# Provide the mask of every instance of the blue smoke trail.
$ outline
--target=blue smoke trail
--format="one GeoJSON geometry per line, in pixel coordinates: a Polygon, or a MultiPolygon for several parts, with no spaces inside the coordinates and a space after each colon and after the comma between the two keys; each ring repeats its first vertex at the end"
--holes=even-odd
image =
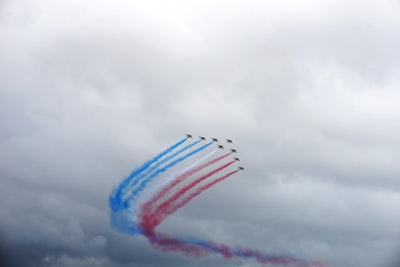
{"type": "Polygon", "coordinates": [[[134,186],[140,182],[142,178],[147,176],[153,171],[163,164],[164,163],[175,157],[185,151],[198,144],[201,140],[199,140],[195,142],[188,145],[184,147],[178,151],[157,162],[155,165],[148,169],[147,168],[143,174],[142,172],[139,176],[138,175],[134,181],[133,179],[133,183],[128,184],[126,187],[127,190],[134,187],[134,186]]]}
{"type": "Polygon", "coordinates": [[[110,222],[113,228],[119,230],[120,232],[124,232],[130,235],[135,235],[142,234],[142,232],[141,227],[139,227],[136,216],[136,211],[132,210],[134,209],[126,208],[128,209],[122,209],[116,212],[112,212],[110,215],[110,222]]]}
{"type": "Polygon", "coordinates": [[[162,157],[189,139],[185,138],[165,150],[150,160],[146,162],[141,166],[133,171],[130,175],[123,180],[116,189],[114,189],[109,198],[109,204],[111,208],[112,211],[114,212],[121,209],[122,208],[127,208],[122,206],[121,205],[123,193],[131,180],[144,171],[152,164],[157,161],[162,157]]]}
{"type": "Polygon", "coordinates": [[[156,233],[155,237],[157,241],[166,241],[171,244],[174,244],[178,246],[183,245],[190,245],[205,249],[205,251],[217,253],[221,254],[225,257],[229,258],[234,257],[238,257],[244,259],[254,258],[257,261],[262,264],[279,264],[287,266],[309,267],[313,266],[318,267],[324,266],[316,262],[308,262],[307,260],[294,256],[285,256],[273,254],[268,254],[239,247],[231,248],[225,245],[212,242],[193,237],[181,238],[172,238],[162,235],[160,236],[156,233]]]}
{"type": "Polygon", "coordinates": [[[196,149],[177,159],[173,161],[167,165],[157,170],[144,180],[142,180],[141,184],[133,191],[131,195],[124,203],[124,205],[128,206],[128,202],[136,199],[137,195],[141,192],[142,192],[145,187],[148,183],[152,181],[152,179],[161,173],[166,171],[178,163],[203,150],[212,144],[214,142],[210,142],[196,149]]]}

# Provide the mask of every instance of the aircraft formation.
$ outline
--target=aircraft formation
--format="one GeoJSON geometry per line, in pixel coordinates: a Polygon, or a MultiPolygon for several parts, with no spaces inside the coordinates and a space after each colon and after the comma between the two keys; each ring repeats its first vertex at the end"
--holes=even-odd
{"type": "Polygon", "coordinates": [[[324,263],[317,261],[310,261],[283,254],[265,253],[240,246],[233,246],[190,235],[186,237],[175,237],[171,234],[160,232],[157,227],[170,216],[207,190],[244,169],[243,167],[238,166],[230,170],[239,159],[235,154],[236,150],[228,147],[233,141],[227,138],[222,146],[215,137],[203,142],[205,136],[191,142],[192,135],[188,134],[183,138],[157,154],[136,168],[127,176],[112,190],[108,200],[110,211],[110,223],[114,229],[133,236],[141,235],[147,239],[153,248],[166,252],[179,252],[187,256],[197,256],[213,254],[220,255],[224,258],[235,258],[241,261],[250,259],[262,266],[325,267],[324,263]],[[226,145],[226,151],[218,151],[219,148],[223,150],[226,145]],[[164,178],[168,175],[168,180],[164,178]]]}
{"type": "MultiPolygon", "coordinates": [[[[225,139],[226,143],[230,144],[234,144],[233,143],[232,139],[225,139]]],[[[219,143],[218,139],[213,137],[211,138],[210,138],[212,142],[216,142],[219,143]]],[[[203,141],[206,141],[206,137],[202,136],[199,136],[199,139],[203,141]]],[[[217,144],[218,149],[224,149],[224,147],[223,145],[219,145],[217,144]]],[[[194,137],[190,134],[186,134],[186,137],[188,138],[192,138],[194,137]]],[[[233,153],[237,153],[236,149],[234,149],[230,148],[231,152],[233,153]]],[[[234,157],[233,159],[240,162],[240,159],[238,157],[234,157]]],[[[243,167],[239,166],[238,165],[238,169],[241,170],[246,170],[243,167]]]]}

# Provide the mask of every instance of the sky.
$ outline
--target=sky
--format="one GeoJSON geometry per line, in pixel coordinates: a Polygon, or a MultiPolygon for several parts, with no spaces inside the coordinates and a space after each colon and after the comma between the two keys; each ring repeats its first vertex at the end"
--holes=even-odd
{"type": "Polygon", "coordinates": [[[110,226],[108,198],[113,188],[136,167],[184,137],[184,133],[233,139],[246,169],[208,191],[174,214],[161,227],[166,233],[187,234],[269,253],[287,254],[324,262],[330,267],[400,267],[400,104],[400,2],[393,0],[215,1],[41,0],[2,0],[0,6],[0,265],[22,267],[85,267],[232,266],[251,267],[259,265],[253,260],[224,259],[219,256],[190,257],[176,253],[164,253],[153,248],[145,238],[117,232],[110,226]]]}

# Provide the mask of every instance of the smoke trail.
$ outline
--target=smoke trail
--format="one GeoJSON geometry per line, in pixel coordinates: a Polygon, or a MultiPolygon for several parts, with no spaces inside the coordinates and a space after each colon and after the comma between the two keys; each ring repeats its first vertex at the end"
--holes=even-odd
{"type": "Polygon", "coordinates": [[[154,213],[150,215],[143,212],[141,214],[141,220],[146,228],[147,231],[153,229],[163,221],[169,213],[169,206],[180,197],[190,189],[194,187],[194,186],[218,172],[226,168],[236,161],[231,161],[213,170],[197,179],[190,183],[186,186],[181,189],[158,207],[154,212],[154,213]]]}
{"type": "Polygon", "coordinates": [[[204,240],[192,238],[175,238],[156,232],[155,229],[166,217],[185,205],[208,189],[239,171],[239,170],[232,171],[215,179],[196,189],[198,184],[231,165],[234,161],[229,162],[196,179],[188,185],[179,190],[169,198],[157,206],[157,202],[176,187],[181,182],[188,177],[207,167],[230,154],[224,155],[200,165],[202,161],[211,156],[215,150],[185,169],[173,180],[156,195],[142,205],[136,206],[139,202],[131,206],[131,200],[136,200],[137,196],[144,191],[148,196],[148,189],[147,184],[161,173],[166,171],[212,144],[213,142],[208,143],[161,167],[165,163],[174,158],[180,153],[198,143],[193,143],[170,155],[167,155],[188,139],[185,138],[159,154],[136,169],[113,190],[109,198],[111,224],[114,228],[132,235],[143,234],[155,248],[165,251],[175,251],[190,255],[204,255],[212,253],[218,254],[225,258],[240,258],[244,259],[251,258],[263,265],[280,265],[302,267],[324,267],[323,263],[315,261],[309,262],[294,257],[262,253],[244,248],[236,247],[232,248],[226,245],[204,240]],[[165,155],[165,159],[160,160],[165,155]]]}
{"type": "Polygon", "coordinates": [[[219,151],[219,149],[215,149],[197,161],[188,166],[181,170],[176,172],[177,173],[172,173],[167,179],[166,177],[166,182],[170,182],[173,178],[173,177],[177,177],[188,171],[188,170],[193,168],[210,157],[218,151],[219,151]]]}
{"type": "MultiPolygon", "coordinates": [[[[319,261],[309,262],[294,257],[269,254],[263,254],[257,251],[243,248],[231,248],[226,245],[192,238],[182,239],[173,238],[163,234],[157,233],[154,230],[161,221],[160,214],[156,212],[153,216],[158,217],[158,221],[153,221],[150,224],[151,219],[146,221],[141,221],[141,226],[143,230],[143,233],[152,245],[156,248],[163,251],[175,251],[190,255],[200,256],[212,253],[216,253],[225,258],[241,258],[246,259],[250,258],[254,259],[261,264],[280,265],[302,267],[322,267],[325,265],[319,261]]],[[[166,208],[158,210],[163,216],[167,216],[186,204],[201,193],[238,172],[240,170],[234,170],[202,186],[188,196],[179,201],[172,202],[172,198],[163,203],[170,203],[166,208]]],[[[190,184],[193,186],[205,177],[203,176],[190,184]]],[[[175,195],[180,195],[184,194],[184,189],[183,189],[175,195]]],[[[233,164],[230,162],[216,169],[217,170],[228,164],[233,164]]]]}
{"type": "Polygon", "coordinates": [[[166,162],[180,154],[185,151],[189,149],[198,144],[201,140],[199,140],[186,146],[176,152],[157,162],[156,163],[155,165],[150,168],[146,169],[144,172],[137,176],[135,180],[132,180],[132,183],[131,183],[125,187],[128,188],[126,189],[134,187],[141,179],[147,176],[153,171],[166,162]]]}
{"type": "Polygon", "coordinates": [[[140,226],[140,222],[137,221],[136,211],[133,207],[129,207],[129,208],[122,209],[116,212],[112,212],[110,215],[110,221],[113,228],[122,232],[124,232],[130,235],[134,235],[143,234],[142,230],[140,226]]]}
{"type": "Polygon", "coordinates": [[[159,179],[155,187],[150,185],[146,187],[145,196],[143,196],[141,200],[143,203],[148,202],[157,189],[161,188],[172,181],[174,177],[179,177],[185,173],[189,170],[195,167],[210,157],[218,151],[219,151],[219,149],[215,149],[197,161],[188,166],[181,170],[171,174],[166,177],[162,179],[159,179]]]}
{"type": "Polygon", "coordinates": [[[130,197],[125,201],[125,205],[128,205],[129,202],[135,200],[139,194],[143,191],[147,184],[153,180],[151,179],[153,179],[161,173],[166,171],[182,161],[185,160],[191,156],[203,150],[212,144],[214,142],[210,142],[194,150],[175,160],[165,166],[158,169],[154,172],[148,177],[145,178],[136,189],[132,192],[130,197]]]}
{"type": "Polygon", "coordinates": [[[156,233],[152,233],[145,231],[144,234],[153,247],[165,252],[170,251],[180,252],[186,255],[197,256],[203,256],[212,253],[216,253],[225,258],[232,258],[253,259],[262,264],[291,266],[302,267],[322,267],[326,266],[322,262],[316,261],[308,262],[304,260],[293,257],[280,255],[267,254],[252,250],[238,247],[234,248],[231,248],[227,245],[193,238],[183,239],[173,238],[164,234],[156,233]]]}
{"type": "Polygon", "coordinates": [[[185,197],[179,201],[178,202],[174,202],[170,204],[168,208],[164,211],[169,215],[173,213],[178,209],[185,205],[189,202],[195,197],[199,195],[204,191],[208,189],[218,183],[221,182],[239,171],[240,170],[236,170],[226,174],[219,178],[199,188],[195,191],[190,194],[189,196],[185,197]]]}
{"type": "Polygon", "coordinates": [[[142,205],[142,209],[145,210],[144,213],[149,214],[152,205],[153,205],[169,191],[178,184],[180,183],[187,178],[195,174],[205,168],[225,158],[230,155],[231,155],[231,153],[227,153],[215,159],[214,159],[194,168],[188,170],[176,178],[165,187],[156,195],[150,200],[142,205]]]}
{"type": "Polygon", "coordinates": [[[189,139],[185,138],[163,151],[153,158],[143,164],[143,165],[136,169],[127,177],[120,183],[118,187],[113,190],[109,198],[109,204],[111,208],[112,211],[116,211],[122,208],[128,208],[126,207],[121,207],[121,202],[123,194],[129,182],[142,172],[147,169],[150,165],[157,161],[166,154],[170,152],[183,143],[189,139]]]}

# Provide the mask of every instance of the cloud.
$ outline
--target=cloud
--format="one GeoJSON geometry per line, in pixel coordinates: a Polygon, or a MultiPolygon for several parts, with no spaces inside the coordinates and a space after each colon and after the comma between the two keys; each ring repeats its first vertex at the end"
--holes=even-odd
{"type": "Polygon", "coordinates": [[[88,1],[4,1],[0,7],[1,39],[0,86],[0,210],[2,238],[1,258],[22,266],[214,266],[219,265],[256,266],[254,262],[230,261],[212,257],[201,259],[161,253],[153,249],[143,238],[126,236],[114,231],[109,224],[107,198],[113,187],[136,166],[177,140],[186,133],[233,139],[247,172],[234,177],[197,198],[160,226],[165,231],[179,235],[190,234],[271,252],[300,254],[306,258],[327,260],[329,266],[397,266],[399,243],[399,154],[398,97],[400,61],[399,5],[394,1],[282,1],[278,2],[204,1],[167,2],[161,1],[88,1]]]}

